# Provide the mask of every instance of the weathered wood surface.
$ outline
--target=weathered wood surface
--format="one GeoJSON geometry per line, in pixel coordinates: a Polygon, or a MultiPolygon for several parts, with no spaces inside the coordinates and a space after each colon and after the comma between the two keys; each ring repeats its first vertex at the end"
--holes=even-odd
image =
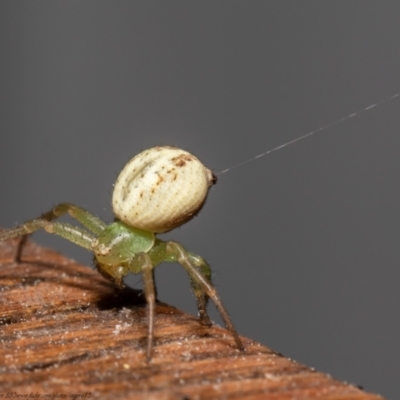
{"type": "Polygon", "coordinates": [[[379,400],[380,396],[366,393],[356,387],[334,380],[328,376],[290,360],[251,340],[243,338],[247,352],[242,353],[235,349],[233,341],[228,332],[217,326],[210,328],[200,325],[195,317],[183,313],[172,307],[158,302],[156,310],[156,343],[153,361],[150,365],[145,364],[146,323],[144,298],[136,291],[119,292],[95,271],[80,265],[53,251],[29,243],[25,249],[22,263],[14,263],[15,241],[0,243],[0,398],[21,398],[27,394],[31,398],[179,399],[329,399],[379,400]]]}

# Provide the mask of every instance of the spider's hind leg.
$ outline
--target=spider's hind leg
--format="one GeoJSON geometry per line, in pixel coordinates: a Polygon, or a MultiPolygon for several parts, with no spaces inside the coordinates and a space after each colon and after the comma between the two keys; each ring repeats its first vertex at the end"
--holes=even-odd
{"type": "Polygon", "coordinates": [[[137,255],[139,262],[143,275],[143,279],[144,289],[147,305],[148,330],[147,337],[147,342],[146,361],[149,363],[152,357],[154,336],[154,327],[156,291],[154,281],[154,271],[152,261],[147,253],[141,253],[137,255]]]}
{"type": "MultiPolygon", "coordinates": [[[[198,311],[199,316],[201,323],[207,326],[211,326],[212,324],[207,311],[207,305],[209,300],[209,296],[193,275],[189,273],[192,290],[196,298],[198,311]]],[[[193,265],[197,267],[199,271],[206,281],[210,284],[212,284],[211,277],[211,269],[208,263],[201,257],[192,253],[188,253],[188,257],[193,265]]]]}
{"type": "Polygon", "coordinates": [[[181,264],[198,286],[200,286],[207,295],[213,301],[225,324],[235,341],[236,345],[239,350],[243,351],[244,347],[241,340],[238,335],[230,318],[218,295],[216,290],[209,280],[204,277],[202,273],[201,274],[193,262],[193,255],[191,255],[179,244],[175,242],[167,242],[167,252],[174,254],[176,260],[181,264]]]}

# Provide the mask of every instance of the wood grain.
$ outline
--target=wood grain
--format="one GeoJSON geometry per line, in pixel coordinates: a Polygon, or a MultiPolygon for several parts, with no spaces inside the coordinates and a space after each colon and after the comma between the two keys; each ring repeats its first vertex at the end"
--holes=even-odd
{"type": "Polygon", "coordinates": [[[356,387],[334,380],[329,376],[292,361],[266,347],[244,337],[246,352],[238,352],[228,331],[217,326],[209,328],[200,325],[197,319],[163,303],[158,303],[156,310],[156,345],[152,364],[145,364],[146,324],[145,303],[141,292],[131,290],[118,291],[95,271],[79,264],[51,250],[29,243],[24,250],[23,263],[13,262],[16,241],[0,243],[0,398],[45,398],[158,399],[282,399],[378,400],[382,397],[364,392],[356,387]]]}

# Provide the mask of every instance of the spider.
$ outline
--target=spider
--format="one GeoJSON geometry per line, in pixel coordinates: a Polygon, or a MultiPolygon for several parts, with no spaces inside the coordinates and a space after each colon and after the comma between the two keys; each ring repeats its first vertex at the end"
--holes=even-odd
{"type": "Polygon", "coordinates": [[[143,274],[143,284],[147,307],[148,328],[147,335],[146,361],[151,362],[153,350],[156,290],[154,280],[154,268],[162,262],[178,262],[189,274],[192,290],[196,298],[199,318],[201,323],[207,326],[212,324],[206,309],[210,297],[215,304],[227,328],[233,337],[238,349],[243,351],[244,347],[222,302],[211,282],[211,269],[208,263],[200,256],[190,252],[177,242],[160,240],[155,234],[170,231],[191,219],[199,212],[205,201],[210,187],[216,183],[216,176],[193,155],[176,147],[162,146],[148,149],[131,159],[121,172],[114,186],[112,201],[113,211],[116,217],[113,223],[107,225],[96,216],[78,206],[68,203],[61,203],[38,218],[30,220],[19,226],[0,232],[0,241],[21,237],[21,245],[28,235],[40,229],[59,236],[93,252],[95,265],[101,274],[114,282],[117,287],[123,288],[123,279],[128,273],[143,274]],[[79,227],[55,219],[67,213],[83,226],[79,227]]]}

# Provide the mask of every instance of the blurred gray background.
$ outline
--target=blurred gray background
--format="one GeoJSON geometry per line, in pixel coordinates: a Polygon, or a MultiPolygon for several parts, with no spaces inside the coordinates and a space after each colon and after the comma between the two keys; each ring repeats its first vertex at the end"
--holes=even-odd
{"type": "MultiPolygon", "coordinates": [[[[75,202],[111,222],[110,197],[114,180],[126,161],[142,150],[160,144],[176,145],[192,152],[217,172],[400,92],[400,2],[364,1],[327,2],[315,1],[67,1],[4,1],[0,1],[0,135],[0,226],[10,227],[36,216],[61,201],[75,202]]],[[[209,260],[214,270],[214,281],[240,333],[257,340],[289,357],[391,399],[400,399],[399,375],[400,371],[400,189],[400,97],[332,128],[222,175],[199,217],[168,235],[209,260]]],[[[162,265],[156,272],[160,300],[195,314],[195,306],[184,271],[178,265],[162,265]]],[[[65,241],[40,233],[35,240],[90,265],[92,256],[65,241]]],[[[136,276],[130,281],[141,287],[141,278],[136,276]]],[[[220,321],[212,307],[213,319],[220,321]]]]}

